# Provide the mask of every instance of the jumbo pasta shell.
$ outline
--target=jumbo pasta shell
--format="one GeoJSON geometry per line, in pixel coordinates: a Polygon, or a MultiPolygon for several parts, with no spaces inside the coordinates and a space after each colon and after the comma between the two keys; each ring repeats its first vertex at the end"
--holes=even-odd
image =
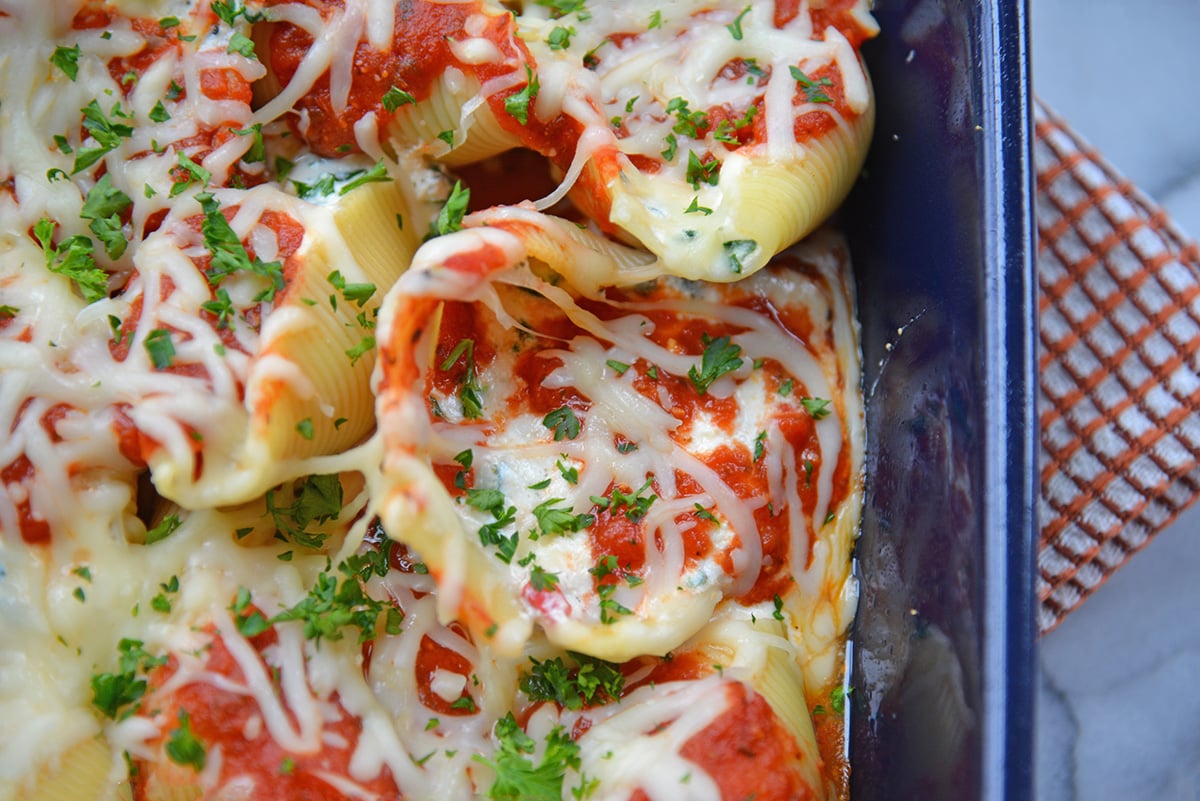
{"type": "Polygon", "coordinates": [[[100,737],[91,737],[72,746],[54,761],[45,765],[35,773],[32,784],[18,793],[18,801],[115,801],[128,796],[128,783],[111,781],[110,776],[113,772],[113,761],[108,742],[100,737]]]}
{"type": "Polygon", "coordinates": [[[191,455],[161,448],[148,459],[158,492],[186,507],[243,503],[295,473],[295,461],[344,449],[361,440],[375,425],[370,380],[374,359],[374,324],[382,293],[407,266],[416,244],[414,233],[397,228],[396,216],[407,211],[402,191],[393,181],[358,186],[330,206],[305,206],[281,199],[301,217],[305,235],[284,291],[263,322],[257,351],[252,354],[246,371],[244,401],[202,432],[198,454],[202,469],[198,470],[191,455]],[[367,297],[349,296],[338,284],[365,290],[375,287],[367,297]]]}
{"type": "MultiPolygon", "coordinates": [[[[608,220],[658,257],[660,270],[691,279],[727,282],[738,280],[762,268],[777,253],[811,233],[840,205],[859,174],[873,129],[873,111],[839,125],[822,138],[806,141],[796,157],[782,162],[768,156],[764,148],[733,153],[723,161],[718,186],[698,192],[686,183],[624,167],[603,186],[609,199],[608,220]],[[709,216],[685,213],[693,199],[713,212],[709,216]]],[[[589,191],[583,185],[575,191],[589,191]]]]}

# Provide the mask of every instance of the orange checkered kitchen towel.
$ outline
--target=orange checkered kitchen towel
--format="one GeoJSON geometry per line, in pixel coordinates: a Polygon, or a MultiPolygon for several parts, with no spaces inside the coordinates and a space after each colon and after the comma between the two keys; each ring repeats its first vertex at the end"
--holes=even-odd
{"type": "Polygon", "coordinates": [[[1041,534],[1036,581],[1040,602],[1039,623],[1043,634],[1053,628],[1200,494],[1200,250],[1176,229],[1164,211],[1139,192],[1043,105],[1035,103],[1034,167],[1036,171],[1040,337],[1041,500],[1039,514],[1041,534]]]}

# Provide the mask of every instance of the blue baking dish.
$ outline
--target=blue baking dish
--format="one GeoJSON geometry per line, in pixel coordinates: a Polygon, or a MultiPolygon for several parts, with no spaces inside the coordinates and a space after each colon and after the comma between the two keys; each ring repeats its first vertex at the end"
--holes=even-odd
{"type": "Polygon", "coordinates": [[[877,0],[875,11],[884,33],[863,49],[877,90],[878,120],[871,156],[842,216],[854,259],[862,325],[868,442],[867,491],[862,534],[856,553],[862,593],[853,636],[849,743],[853,800],[992,801],[1032,798],[1034,639],[1032,575],[1035,516],[1034,323],[1028,97],[1027,9],[1021,1],[877,0]]]}

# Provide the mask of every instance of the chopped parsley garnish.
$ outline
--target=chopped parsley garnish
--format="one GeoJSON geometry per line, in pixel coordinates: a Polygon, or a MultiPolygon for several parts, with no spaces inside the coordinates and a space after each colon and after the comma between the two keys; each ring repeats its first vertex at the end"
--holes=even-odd
{"type": "Polygon", "coordinates": [[[455,147],[455,133],[454,129],[448,129],[442,131],[437,134],[437,138],[444,142],[452,149],[455,147]]]}
{"type": "Polygon", "coordinates": [[[254,41],[240,32],[233,32],[226,52],[240,55],[248,59],[256,61],[258,60],[255,50],[254,41]]]}
{"type": "Polygon", "coordinates": [[[374,336],[364,335],[356,345],[351,348],[346,350],[345,353],[350,359],[352,367],[360,358],[376,346],[376,341],[374,336]]]}
{"type": "Polygon", "coordinates": [[[784,397],[790,396],[794,387],[794,381],[790,377],[781,382],[778,390],[778,394],[784,397]]]}
{"type": "Polygon", "coordinates": [[[169,759],[178,764],[190,767],[198,773],[204,770],[206,762],[206,753],[204,745],[193,733],[190,726],[190,719],[186,711],[180,707],[178,711],[179,727],[171,732],[165,745],[165,752],[169,759]]]}
{"type": "Polygon", "coordinates": [[[120,215],[133,203],[128,195],[112,185],[110,174],[106,173],[87,194],[80,214],[81,218],[91,220],[89,227],[103,245],[108,256],[113,259],[120,258],[128,245],[123,233],[120,215]]]}
{"type": "Polygon", "coordinates": [[[606,360],[606,365],[616,372],[618,376],[622,375],[630,368],[630,364],[611,359],[606,360]]]}
{"type": "Polygon", "coordinates": [[[751,6],[747,5],[735,19],[734,22],[726,26],[735,41],[741,41],[743,37],[742,22],[744,18],[751,10],[751,6]]]}
{"type": "Polygon", "coordinates": [[[386,166],[382,158],[368,170],[355,173],[352,178],[339,189],[338,194],[342,196],[355,189],[366,184],[376,182],[387,182],[393,180],[387,172],[386,166]]]}
{"type": "Polygon", "coordinates": [[[560,656],[541,662],[531,656],[532,667],[528,673],[521,672],[520,689],[533,701],[551,701],[573,710],[581,710],[585,706],[617,700],[623,690],[625,678],[617,664],[578,653],[567,652],[579,665],[575,668],[569,668],[560,656]]]}
{"type": "Polygon", "coordinates": [[[295,186],[298,196],[302,199],[309,200],[321,198],[331,195],[335,189],[336,177],[332,174],[325,174],[311,184],[307,184],[293,179],[291,183],[295,186]]]}
{"type": "Polygon", "coordinates": [[[256,123],[248,128],[234,131],[240,136],[252,136],[251,144],[246,153],[241,157],[241,161],[248,164],[261,162],[265,162],[265,144],[262,132],[262,123],[256,123]]]}
{"type": "Polygon", "coordinates": [[[387,111],[392,112],[396,111],[400,106],[408,104],[416,104],[416,99],[414,95],[393,85],[384,94],[381,100],[382,104],[387,111]]]}
{"type": "Polygon", "coordinates": [[[738,140],[733,131],[736,127],[728,121],[723,119],[718,124],[712,131],[712,138],[716,141],[728,144],[737,144],[738,140]]]}
{"type": "Polygon", "coordinates": [[[108,296],[108,274],[95,265],[92,242],[89,238],[79,235],[69,237],[56,247],[52,245],[52,237],[57,224],[48,218],[42,218],[33,226],[33,232],[42,247],[48,269],[52,272],[63,275],[74,282],[84,299],[90,303],[108,296]]]}
{"type": "Polygon", "coordinates": [[[170,115],[162,101],[159,100],[147,115],[152,122],[163,123],[171,119],[170,115]]]}
{"type": "Polygon", "coordinates": [[[463,695],[449,705],[453,709],[466,711],[470,713],[474,713],[478,711],[477,706],[473,698],[469,695],[463,695]]]}
{"type": "Polygon", "coordinates": [[[341,513],[343,498],[343,489],[337,474],[308,475],[296,489],[294,501],[287,507],[276,506],[276,489],[268,490],[265,499],[267,509],[273,520],[277,539],[314,549],[320,549],[328,537],[326,533],[308,530],[311,523],[320,525],[336,518],[341,513]]]}
{"type": "Polygon", "coordinates": [[[554,432],[554,441],[560,441],[564,439],[574,439],[579,435],[581,424],[573,409],[565,405],[548,413],[543,419],[543,425],[554,432]]]}
{"type": "Polygon", "coordinates": [[[536,4],[550,9],[552,18],[556,19],[571,13],[579,12],[582,19],[586,19],[587,12],[585,8],[586,0],[536,0],[536,4]]]}
{"type": "Polygon", "coordinates": [[[473,357],[474,339],[462,339],[440,366],[441,371],[448,371],[460,358],[464,359],[465,371],[460,381],[459,396],[462,407],[464,419],[477,419],[482,417],[482,386],[480,385],[473,357]]]}
{"type": "Polygon", "coordinates": [[[247,22],[252,23],[262,20],[264,16],[263,12],[254,13],[249,11],[240,0],[213,0],[210,5],[211,9],[222,21],[231,26],[235,24],[236,19],[241,15],[247,22]]]}
{"type": "Polygon", "coordinates": [[[737,370],[744,364],[740,356],[742,350],[739,345],[733,343],[727,334],[711,340],[706,333],[701,339],[705,345],[699,369],[695,366],[689,367],[688,376],[698,393],[703,395],[714,382],[722,376],[737,370]]]}
{"type": "Polygon", "coordinates": [[[481,526],[478,532],[482,546],[495,546],[498,550],[497,557],[507,564],[511,562],[516,550],[518,535],[514,533],[505,537],[501,531],[515,523],[516,506],[508,505],[504,494],[496,489],[471,488],[466,491],[466,503],[477,510],[489,512],[493,515],[493,521],[481,526]]]}
{"type": "Polygon", "coordinates": [[[666,136],[664,140],[666,147],[661,153],[665,161],[672,161],[677,153],[678,143],[675,135],[672,133],[666,136]]]}
{"type": "Polygon", "coordinates": [[[582,59],[582,62],[585,68],[592,69],[599,65],[599,58],[597,55],[599,49],[605,45],[610,43],[610,40],[606,37],[594,47],[585,53],[582,59]]]}
{"type": "Polygon", "coordinates": [[[706,183],[713,186],[718,185],[721,162],[715,159],[702,161],[693,150],[688,152],[688,163],[686,169],[686,179],[691,185],[693,189],[699,189],[700,183],[706,183]]]}
{"type": "Polygon", "coordinates": [[[756,240],[745,239],[727,241],[723,243],[723,250],[732,272],[739,275],[745,268],[746,260],[758,250],[758,244],[756,240]]]}
{"type": "Polygon", "coordinates": [[[810,416],[815,420],[820,420],[828,416],[832,410],[830,409],[831,401],[827,399],[813,398],[801,398],[801,405],[810,416]]]}
{"type": "Polygon", "coordinates": [[[229,322],[234,313],[234,306],[228,292],[223,288],[217,288],[215,298],[201,304],[201,308],[217,317],[217,329],[225,329],[230,327],[229,322]]]}
{"type": "Polygon", "coordinates": [[[681,97],[676,97],[669,100],[666,108],[667,114],[674,114],[677,120],[672,130],[676,133],[695,139],[702,138],[702,131],[708,127],[709,121],[706,113],[698,110],[694,111],[690,109],[687,101],[681,97]]]}
{"type": "Polygon", "coordinates": [[[78,70],[78,60],[81,54],[81,47],[77,44],[73,47],[69,48],[62,46],[57,46],[49,61],[57,67],[72,81],[77,80],[78,70]]]}
{"type": "Polygon", "coordinates": [[[751,124],[758,112],[758,107],[752,105],[747,108],[742,117],[734,121],[734,128],[739,130],[751,124]]]}
{"type": "Polygon", "coordinates": [[[536,97],[540,87],[537,77],[527,63],[524,68],[528,79],[525,87],[519,92],[513,94],[506,98],[504,104],[506,112],[523,125],[527,125],[529,104],[536,97]]]}
{"type": "Polygon", "coordinates": [[[530,585],[536,591],[552,591],[557,588],[559,578],[557,574],[546,571],[541,566],[534,564],[531,569],[530,578],[530,585]]]}
{"type": "MultiPolygon", "coordinates": [[[[132,126],[109,119],[100,108],[97,100],[93,100],[81,110],[84,116],[82,124],[96,142],[94,147],[79,147],[71,172],[75,174],[89,167],[120,145],[122,139],[131,137],[133,133],[132,126]]],[[[119,103],[113,110],[113,117],[128,117],[120,110],[119,103]]]]}
{"type": "Polygon", "coordinates": [[[813,79],[796,66],[790,66],[789,70],[793,79],[797,81],[805,93],[807,100],[814,103],[832,103],[832,98],[824,91],[822,87],[832,86],[832,82],[829,78],[813,79]]]}
{"type": "Polygon", "coordinates": [[[611,597],[617,588],[617,581],[604,581],[607,577],[612,576],[617,580],[624,578],[628,586],[635,586],[643,581],[640,577],[619,568],[616,557],[610,554],[605,556],[589,571],[595,578],[597,582],[597,593],[599,600],[600,621],[607,625],[616,621],[616,615],[629,615],[633,612],[611,597]]]}
{"type": "Polygon", "coordinates": [[[91,682],[93,694],[92,704],[109,719],[123,719],[133,713],[136,704],[143,696],[147,688],[147,682],[136,674],[166,664],[166,657],[153,657],[143,649],[143,641],[125,638],[118,643],[119,659],[117,672],[92,675],[91,682]]]}
{"type": "Polygon", "coordinates": [[[195,162],[183,151],[179,151],[179,163],[175,170],[181,170],[184,176],[170,185],[170,197],[175,198],[188,187],[198,182],[201,187],[207,185],[213,174],[195,162]]]}
{"type": "Polygon", "coordinates": [[[783,602],[781,598],[778,594],[775,594],[773,600],[773,607],[774,607],[772,615],[774,619],[781,621],[785,620],[783,613],[783,602]]]}
{"type": "Polygon", "coordinates": [[[537,748],[537,743],[520,729],[511,712],[496,723],[493,733],[497,743],[497,749],[492,760],[476,753],[473,759],[492,768],[496,776],[495,781],[487,792],[487,797],[493,801],[561,801],[564,776],[568,769],[578,769],[581,763],[578,746],[561,725],[554,727],[546,738],[544,754],[536,766],[530,758],[537,748]]]}
{"type": "Polygon", "coordinates": [[[314,437],[314,425],[310,416],[299,421],[295,427],[297,433],[305,439],[311,441],[314,437]]]}
{"type": "Polygon", "coordinates": [[[570,37],[576,34],[575,28],[571,27],[556,26],[551,32],[547,39],[547,42],[551,50],[563,50],[570,48],[570,37]]]}
{"type": "Polygon", "coordinates": [[[235,625],[238,631],[245,637],[254,637],[266,630],[271,624],[258,608],[252,608],[250,590],[243,586],[239,586],[233,603],[229,608],[234,614],[235,625]]]}
{"type": "Polygon", "coordinates": [[[696,517],[714,523],[719,523],[718,518],[708,509],[707,509],[698,502],[694,504],[694,513],[696,517]]]}
{"type": "Polygon", "coordinates": [[[338,569],[343,575],[341,581],[328,567],[317,576],[317,581],[306,597],[295,606],[269,619],[271,624],[293,620],[303,620],[305,637],[319,642],[322,638],[339,641],[344,635],[342,629],[352,627],[359,629],[358,643],[364,643],[374,639],[381,623],[388,634],[398,634],[404,617],[402,611],[392,603],[379,601],[367,595],[360,582],[359,563],[348,560],[338,565],[338,569]]]}
{"type": "Polygon", "coordinates": [[[551,498],[533,508],[532,512],[537,522],[540,536],[580,531],[592,525],[595,521],[594,516],[586,513],[578,514],[573,514],[570,506],[556,507],[556,504],[565,504],[565,499],[559,498],[551,498]]]}
{"type": "Polygon", "coordinates": [[[377,288],[374,283],[362,282],[347,282],[338,269],[326,275],[328,283],[340,292],[344,300],[352,302],[361,308],[375,293],[377,288]]]}
{"type": "Polygon", "coordinates": [[[0,319],[13,319],[20,312],[19,308],[5,304],[0,306],[0,319]]]}
{"type": "Polygon", "coordinates": [[[162,370],[171,366],[176,353],[170,330],[162,328],[157,328],[148,333],[144,341],[144,347],[155,369],[162,370]]]}
{"type": "Polygon", "coordinates": [[[255,297],[256,301],[273,301],[276,293],[285,287],[282,266],[278,261],[264,263],[256,256],[252,261],[245,248],[221,211],[219,203],[211,193],[200,193],[195,196],[206,216],[200,225],[205,245],[212,257],[210,268],[207,274],[210,284],[216,286],[228,276],[240,271],[247,271],[266,278],[270,284],[267,289],[255,297]]]}
{"type": "Polygon", "coordinates": [[[153,527],[147,530],[145,537],[145,545],[151,545],[166,539],[180,527],[181,523],[181,519],[176,514],[168,514],[157,524],[153,527]]]}
{"type": "Polygon", "coordinates": [[[642,495],[653,485],[653,476],[647,476],[646,481],[635,491],[631,493],[624,492],[617,487],[613,488],[608,497],[591,496],[590,500],[602,510],[606,510],[615,515],[624,507],[626,517],[632,522],[637,522],[641,520],[658,496],[653,493],[642,495]]]}
{"type": "Polygon", "coordinates": [[[685,213],[701,213],[706,216],[710,215],[714,212],[711,208],[699,205],[697,196],[694,196],[689,206],[685,209],[685,213]]]}
{"type": "Polygon", "coordinates": [[[178,576],[173,575],[168,582],[160,584],[161,592],[154,596],[151,601],[151,606],[154,610],[164,614],[170,613],[172,607],[170,599],[166,596],[179,592],[180,584],[178,576]]]}
{"type": "Polygon", "coordinates": [[[648,28],[650,30],[661,28],[663,24],[662,12],[656,9],[651,15],[648,28]]]}
{"type": "Polygon", "coordinates": [[[755,438],[753,452],[753,461],[757,462],[761,460],[765,452],[765,444],[767,433],[765,430],[759,432],[755,438]]]}
{"type": "Polygon", "coordinates": [[[556,466],[564,480],[573,485],[577,485],[579,480],[578,470],[575,466],[568,467],[560,460],[556,462],[556,466]]]}
{"type": "Polygon", "coordinates": [[[463,217],[469,204],[470,190],[462,185],[460,181],[456,181],[452,190],[437,218],[433,223],[430,237],[443,235],[461,230],[463,217]]]}

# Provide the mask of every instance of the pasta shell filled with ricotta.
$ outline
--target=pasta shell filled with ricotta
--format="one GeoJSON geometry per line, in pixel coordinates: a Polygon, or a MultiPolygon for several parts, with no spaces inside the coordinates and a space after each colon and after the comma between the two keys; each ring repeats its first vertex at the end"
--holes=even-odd
{"type": "Polygon", "coordinates": [[[522,32],[538,64],[540,90],[534,110],[538,119],[527,126],[530,145],[549,156],[565,174],[563,190],[608,233],[633,240],[657,255],[663,273],[715,281],[733,281],[764,266],[772,256],[812,231],[836,209],[856,178],[870,140],[874,114],[870,83],[858,54],[859,45],[878,31],[864,1],[856,0],[784,8],[773,2],[674,3],[655,11],[620,3],[589,3],[586,10],[554,15],[529,5],[521,18],[522,32]]]}
{"type": "Polygon", "coordinates": [[[187,508],[239,503],[252,499],[296,472],[295,460],[341,450],[362,439],[374,425],[369,379],[374,359],[374,325],[382,292],[407,265],[416,237],[396,226],[396,215],[407,212],[403,195],[380,162],[371,182],[354,185],[370,173],[360,170],[320,203],[310,203],[265,187],[240,195],[238,204],[222,204],[223,192],[199,195],[199,214],[170,218],[142,246],[119,319],[122,345],[114,355],[147,371],[147,391],[125,412],[159,493],[187,508]]]}
{"type": "Polygon", "coordinates": [[[580,765],[565,778],[568,785],[589,776],[612,798],[658,797],[739,798],[752,794],[761,799],[824,799],[827,792],[822,780],[823,759],[810,721],[804,685],[784,623],[767,614],[755,617],[751,609],[723,603],[710,624],[660,662],[640,661],[623,667],[624,680],[619,698],[603,705],[560,711],[560,723],[584,734],[578,739],[580,765]]]}
{"type": "MultiPolygon", "coordinates": [[[[529,241],[565,262],[551,265],[530,258],[520,225],[507,229],[493,219],[487,227],[467,229],[426,243],[388,297],[381,313],[377,414],[385,457],[376,502],[385,531],[421,554],[438,580],[443,616],[461,618],[500,649],[512,651],[538,626],[556,646],[614,661],[671,651],[702,628],[722,596],[747,601],[792,593],[792,575],[807,601],[847,590],[849,558],[841,548],[835,577],[808,575],[818,544],[835,533],[831,521],[857,499],[862,452],[855,443],[861,410],[845,388],[858,385],[846,285],[830,281],[837,260],[795,258],[736,285],[700,285],[671,278],[584,298],[554,279],[575,259],[595,259],[608,244],[560,237],[557,249],[544,244],[552,226],[541,227],[529,241]]],[[[830,623],[842,631],[848,621],[840,604],[830,623]]]]}

